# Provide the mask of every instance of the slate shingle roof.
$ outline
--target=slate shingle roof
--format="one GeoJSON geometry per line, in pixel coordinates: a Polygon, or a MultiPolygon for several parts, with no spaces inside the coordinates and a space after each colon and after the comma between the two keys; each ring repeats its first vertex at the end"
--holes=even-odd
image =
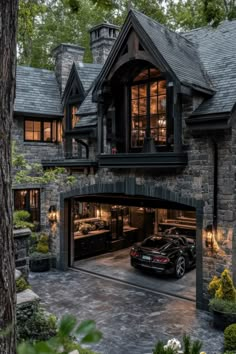
{"type": "Polygon", "coordinates": [[[54,72],[49,70],[34,68],[30,67],[18,66],[16,76],[16,97],[14,111],[17,113],[22,113],[58,116],[62,116],[63,114],[59,89],[57,83],[54,72]]]}
{"type": "Polygon", "coordinates": [[[78,123],[77,123],[75,127],[78,128],[84,126],[92,126],[96,125],[97,121],[97,105],[96,103],[92,101],[92,94],[93,86],[92,86],[89,91],[87,95],[79,108],[79,109],[77,113],[80,117],[80,119],[78,123]]]}
{"type": "Polygon", "coordinates": [[[236,20],[233,21],[223,21],[217,28],[207,27],[198,29],[182,34],[187,38],[192,41],[198,50],[199,56],[215,88],[216,92],[214,96],[204,101],[192,115],[201,115],[227,112],[231,112],[236,102],[236,20]]]}
{"type": "Polygon", "coordinates": [[[80,121],[76,124],[75,128],[85,127],[89,126],[93,126],[97,124],[97,104],[92,101],[92,87],[102,68],[102,65],[98,64],[88,64],[78,63],[76,67],[79,77],[85,90],[87,94],[79,109],[77,113],[80,117],[80,121]]]}
{"type": "Polygon", "coordinates": [[[102,68],[102,65],[98,64],[79,63],[75,65],[80,79],[84,88],[85,92],[89,90],[91,86],[94,82],[100,72],[102,68]]]}
{"type": "Polygon", "coordinates": [[[180,34],[170,30],[147,16],[135,10],[131,10],[131,14],[132,14],[149,37],[154,45],[181,83],[189,85],[189,86],[202,88],[211,91],[213,88],[209,79],[201,64],[201,63],[197,49],[193,43],[180,34]]]}

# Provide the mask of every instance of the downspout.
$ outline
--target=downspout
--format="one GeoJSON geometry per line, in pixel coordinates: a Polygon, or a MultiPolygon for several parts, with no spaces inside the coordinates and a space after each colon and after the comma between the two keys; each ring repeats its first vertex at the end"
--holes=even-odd
{"type": "Polygon", "coordinates": [[[218,219],[217,221],[218,211],[218,149],[217,144],[215,140],[212,140],[213,144],[213,162],[214,166],[213,175],[213,234],[216,241],[217,235],[217,227],[218,219]]]}

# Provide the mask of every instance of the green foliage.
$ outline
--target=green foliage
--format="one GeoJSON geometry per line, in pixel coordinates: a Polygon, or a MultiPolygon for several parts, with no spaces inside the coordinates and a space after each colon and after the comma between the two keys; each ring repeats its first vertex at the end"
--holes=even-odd
{"type": "MultiPolygon", "coordinates": [[[[153,354],[176,354],[178,353],[181,346],[180,342],[176,339],[172,339],[167,342],[165,345],[162,341],[158,341],[153,351],[153,354]]],[[[199,354],[201,351],[202,346],[202,342],[198,341],[199,340],[192,341],[190,337],[191,336],[184,335],[183,338],[183,351],[181,351],[181,353],[186,354],[199,354]]]]}
{"type": "Polygon", "coordinates": [[[29,229],[33,230],[35,226],[33,223],[29,222],[30,216],[29,212],[24,210],[17,210],[19,211],[14,211],[13,216],[13,223],[14,229],[31,228],[29,229]]]}
{"type": "Polygon", "coordinates": [[[36,250],[37,252],[45,254],[49,252],[49,246],[46,244],[41,243],[39,242],[36,248],[36,250]]]}
{"type": "Polygon", "coordinates": [[[222,21],[226,19],[232,20],[232,19],[236,18],[236,5],[235,1],[229,0],[170,0],[167,5],[166,17],[168,18],[167,22],[171,27],[176,29],[187,30],[209,25],[209,24],[215,27],[222,21]]]}
{"type": "Polygon", "coordinates": [[[216,291],[215,293],[215,297],[221,299],[229,301],[235,301],[236,299],[236,292],[229,270],[225,269],[221,274],[220,285],[216,291]]]}
{"type": "Polygon", "coordinates": [[[236,324],[230,324],[224,331],[224,349],[227,350],[232,351],[236,351],[236,324]]]}
{"type": "Polygon", "coordinates": [[[56,335],[57,329],[56,322],[57,320],[55,316],[47,313],[39,306],[30,316],[25,316],[17,315],[17,339],[18,343],[25,341],[33,341],[37,340],[38,341],[47,340],[56,335]]]}
{"type": "Polygon", "coordinates": [[[27,183],[32,184],[42,184],[55,183],[59,185],[63,185],[72,186],[76,181],[76,177],[68,175],[65,168],[57,167],[50,169],[44,170],[42,165],[39,163],[29,163],[25,160],[24,156],[18,153],[15,146],[15,142],[13,142],[12,147],[12,163],[14,170],[14,184],[23,184],[27,183]]]}
{"type": "Polygon", "coordinates": [[[174,29],[188,30],[200,27],[207,25],[207,22],[204,13],[204,3],[200,0],[180,0],[176,1],[174,0],[170,0],[167,5],[167,22],[170,27],[174,29]]]}
{"type": "Polygon", "coordinates": [[[162,341],[158,341],[153,351],[153,354],[176,354],[176,351],[172,350],[174,349],[169,348],[165,349],[164,347],[165,345],[162,341]]]}
{"type": "Polygon", "coordinates": [[[27,289],[30,289],[31,287],[22,275],[21,277],[16,280],[16,292],[18,293],[27,289]]]}
{"type": "Polygon", "coordinates": [[[221,279],[216,276],[215,275],[209,284],[208,289],[208,291],[211,297],[215,297],[216,292],[219,288],[221,283],[221,279]]]}
{"type": "Polygon", "coordinates": [[[225,313],[230,313],[228,314],[236,313],[236,302],[229,301],[217,298],[214,298],[210,300],[209,305],[210,310],[213,310],[225,313]]]}
{"type": "Polygon", "coordinates": [[[81,345],[73,342],[73,338],[76,336],[80,338],[80,343],[96,343],[101,339],[102,335],[96,328],[95,322],[91,320],[84,321],[78,326],[75,317],[68,315],[64,315],[59,324],[57,334],[53,337],[48,340],[43,342],[35,341],[31,343],[29,342],[24,342],[19,345],[17,350],[18,354],[55,354],[62,353],[67,354],[74,349],[78,349],[80,354],[92,354],[92,352],[86,349],[81,349],[81,345]]]}
{"type": "Polygon", "coordinates": [[[211,296],[216,298],[219,299],[235,302],[236,300],[236,290],[234,286],[232,278],[230,274],[229,270],[225,269],[222,273],[220,278],[214,276],[211,282],[209,283],[208,290],[211,296]]]}

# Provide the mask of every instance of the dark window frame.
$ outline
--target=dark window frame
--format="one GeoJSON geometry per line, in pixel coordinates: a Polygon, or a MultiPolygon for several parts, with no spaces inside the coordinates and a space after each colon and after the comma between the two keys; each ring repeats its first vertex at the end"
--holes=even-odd
{"type": "MultiPolygon", "coordinates": [[[[146,89],[146,96],[140,98],[146,99],[146,125],[147,127],[147,121],[149,118],[149,135],[151,136],[152,129],[158,131],[159,127],[151,128],[151,98],[155,96],[150,95],[150,88],[152,83],[158,83],[162,81],[166,81],[166,94],[165,92],[166,99],[165,120],[166,124],[165,129],[165,136],[166,140],[165,143],[161,144],[159,142],[155,145],[160,148],[165,148],[168,144],[168,121],[169,119],[167,103],[168,101],[168,81],[166,77],[162,74],[156,77],[151,77],[151,69],[157,69],[153,67],[145,67],[138,73],[141,73],[148,69],[148,78],[143,80],[139,80],[135,81],[135,77],[129,82],[128,87],[128,103],[129,107],[128,111],[129,117],[129,150],[135,152],[141,151],[144,145],[136,146],[132,146],[132,130],[136,130],[140,131],[141,130],[145,131],[144,134],[144,140],[146,135],[146,128],[141,129],[140,127],[136,129],[132,129],[132,101],[135,101],[132,98],[132,87],[141,85],[145,85],[146,89]]],[[[158,103],[158,96],[162,96],[157,93],[156,97],[158,103]]],[[[138,93],[138,102],[139,104],[140,97],[138,93]]],[[[156,115],[160,115],[164,113],[158,114],[158,111],[156,115]]],[[[140,115],[138,115],[140,122],[140,115]]]]}
{"type": "Polygon", "coordinates": [[[55,144],[57,144],[61,142],[61,140],[59,137],[59,127],[62,123],[61,120],[55,119],[49,119],[29,118],[24,118],[24,142],[44,143],[55,144]],[[26,124],[27,120],[29,122],[40,122],[40,140],[28,139],[26,139],[26,124]],[[50,140],[44,140],[44,123],[49,123],[50,125],[50,140]],[[53,137],[53,124],[56,123],[56,139],[54,142],[53,137]]]}
{"type": "Polygon", "coordinates": [[[32,220],[32,222],[36,221],[40,228],[41,216],[41,193],[40,188],[26,188],[22,189],[15,189],[13,190],[14,194],[14,199],[13,197],[14,203],[14,211],[23,210],[24,210],[28,211],[31,215],[32,217],[32,214],[31,209],[32,211],[30,200],[30,193],[33,192],[37,191],[38,193],[38,206],[39,207],[35,208],[38,215],[38,219],[36,220],[32,220]],[[16,208],[16,200],[17,196],[16,194],[20,192],[26,192],[25,199],[26,197],[26,204],[25,208],[17,209],[16,208]]]}

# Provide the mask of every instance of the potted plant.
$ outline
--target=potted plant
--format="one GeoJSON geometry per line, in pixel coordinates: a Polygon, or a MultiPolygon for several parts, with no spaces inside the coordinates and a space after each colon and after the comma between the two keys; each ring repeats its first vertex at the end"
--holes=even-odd
{"type": "Polygon", "coordinates": [[[213,314],[213,323],[214,327],[218,329],[223,330],[231,324],[236,323],[236,290],[233,283],[229,270],[225,269],[222,273],[220,278],[214,276],[212,280],[209,284],[208,290],[212,298],[209,303],[209,307],[213,314]]]}
{"type": "Polygon", "coordinates": [[[31,244],[30,265],[30,270],[33,272],[42,272],[50,270],[51,264],[51,260],[52,256],[50,252],[49,251],[49,236],[45,233],[40,233],[39,235],[35,234],[32,235],[31,244]]]}

